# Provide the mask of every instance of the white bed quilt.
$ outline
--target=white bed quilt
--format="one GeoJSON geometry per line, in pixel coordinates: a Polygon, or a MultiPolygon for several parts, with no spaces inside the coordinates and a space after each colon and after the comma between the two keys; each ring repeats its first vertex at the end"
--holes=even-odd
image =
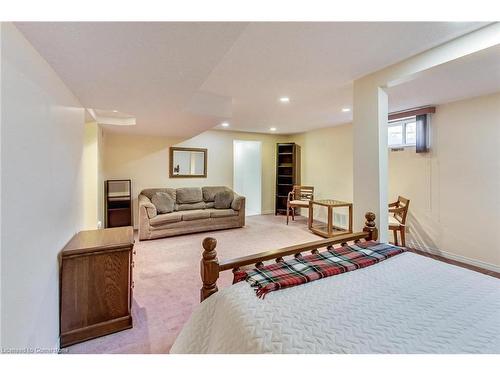
{"type": "Polygon", "coordinates": [[[256,297],[253,289],[245,282],[241,282],[214,294],[196,308],[171,349],[171,353],[500,353],[500,280],[492,277],[411,253],[404,253],[372,266],[299,286],[269,293],[263,300],[256,297]]]}

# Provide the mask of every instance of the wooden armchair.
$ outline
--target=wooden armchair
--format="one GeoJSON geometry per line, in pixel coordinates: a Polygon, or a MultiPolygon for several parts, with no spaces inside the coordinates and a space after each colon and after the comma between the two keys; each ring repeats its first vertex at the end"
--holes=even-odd
{"type": "Polygon", "coordinates": [[[405,236],[406,220],[409,205],[410,201],[404,197],[398,196],[397,202],[389,203],[389,230],[392,230],[394,234],[394,243],[397,247],[399,245],[397,232],[400,231],[401,240],[401,244],[403,247],[406,246],[405,236]]]}
{"type": "Polygon", "coordinates": [[[292,220],[294,220],[295,214],[295,208],[309,208],[309,201],[313,200],[314,196],[314,186],[308,186],[294,185],[292,191],[288,193],[287,204],[287,226],[289,222],[289,215],[291,210],[292,216],[292,220]]]}

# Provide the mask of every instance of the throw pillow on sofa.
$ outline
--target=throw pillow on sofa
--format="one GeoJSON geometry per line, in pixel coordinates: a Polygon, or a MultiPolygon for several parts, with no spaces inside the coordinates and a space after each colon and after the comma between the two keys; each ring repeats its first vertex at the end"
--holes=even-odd
{"type": "Polygon", "coordinates": [[[173,212],[174,208],[175,201],[174,200],[168,193],[162,192],[156,192],[153,196],[151,200],[152,202],[155,206],[158,212],[158,213],[163,214],[173,212]]]}
{"type": "Polygon", "coordinates": [[[215,194],[214,201],[214,205],[216,209],[229,209],[233,200],[233,192],[229,191],[220,191],[215,194]]]}
{"type": "Polygon", "coordinates": [[[203,200],[202,189],[200,188],[194,187],[186,187],[184,188],[177,188],[176,191],[176,199],[178,204],[186,204],[202,202],[203,200]]]}

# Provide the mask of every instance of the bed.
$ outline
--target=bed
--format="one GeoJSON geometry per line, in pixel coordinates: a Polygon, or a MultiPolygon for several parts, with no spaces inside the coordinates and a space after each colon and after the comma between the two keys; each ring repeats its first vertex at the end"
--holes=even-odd
{"type": "Polygon", "coordinates": [[[220,272],[253,264],[261,268],[263,262],[306,252],[317,252],[320,248],[362,241],[377,240],[374,213],[366,213],[367,222],[363,232],[298,245],[221,262],[217,260],[215,239],[205,239],[201,270],[203,285],[201,289],[201,303],[195,310],[174,343],[170,353],[500,353],[500,280],[472,271],[409,252],[398,255],[372,266],[270,293],[263,299],[257,298],[254,291],[247,282],[239,282],[218,292],[216,283],[220,272]]]}

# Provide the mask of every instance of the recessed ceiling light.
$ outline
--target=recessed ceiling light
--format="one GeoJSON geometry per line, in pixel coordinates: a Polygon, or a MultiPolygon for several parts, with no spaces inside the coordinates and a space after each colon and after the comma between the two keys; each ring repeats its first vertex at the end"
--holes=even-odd
{"type": "Polygon", "coordinates": [[[286,103],[290,102],[290,98],[288,97],[281,97],[279,98],[280,102],[285,103],[286,103]]]}
{"type": "Polygon", "coordinates": [[[350,112],[351,110],[352,109],[345,107],[347,108],[342,108],[341,112],[342,111],[343,112],[350,112]]]}
{"type": "Polygon", "coordinates": [[[274,132],[275,131],[278,129],[275,127],[271,127],[269,130],[274,132]]]}
{"type": "Polygon", "coordinates": [[[229,127],[229,123],[228,122],[224,122],[220,124],[222,125],[220,126],[225,127],[229,127]]]}
{"type": "Polygon", "coordinates": [[[113,110],[114,113],[117,113],[119,111],[117,110],[113,110]]]}

